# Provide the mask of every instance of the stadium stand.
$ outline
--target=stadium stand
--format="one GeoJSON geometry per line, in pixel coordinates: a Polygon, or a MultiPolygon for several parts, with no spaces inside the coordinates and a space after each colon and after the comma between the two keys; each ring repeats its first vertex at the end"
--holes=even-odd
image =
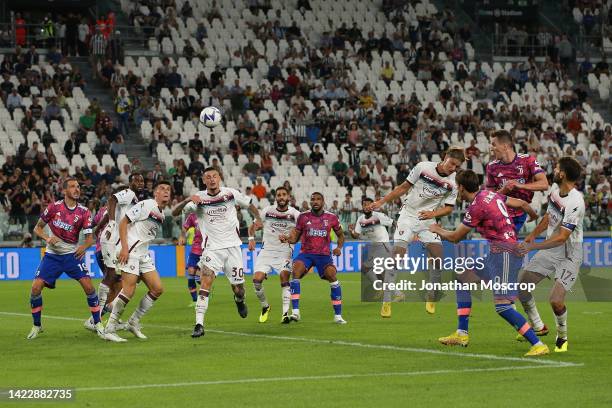
{"type": "MultiPolygon", "coordinates": [[[[274,188],[284,183],[292,189],[296,208],[307,209],[309,192],[317,190],[326,195],[329,209],[339,214],[345,227],[356,220],[362,195],[378,197],[402,182],[415,164],[423,160],[439,160],[445,149],[453,144],[466,147],[469,159],[466,165],[482,176],[489,157],[489,134],[501,128],[511,131],[519,151],[535,155],[549,176],[561,154],[575,154],[587,170],[584,189],[589,208],[586,229],[598,229],[610,226],[610,163],[612,152],[612,126],[590,105],[589,92],[597,92],[603,101],[609,98],[610,79],[606,67],[583,69],[577,81],[571,79],[576,64],[565,58],[557,38],[554,47],[543,31],[551,51],[542,63],[531,57],[522,63],[490,63],[476,60],[469,27],[459,26],[450,10],[440,10],[428,0],[407,3],[391,1],[238,1],[120,1],[135,30],[141,30],[152,56],[126,56],[123,63],[104,67],[103,74],[116,99],[117,119],[109,126],[83,92],[84,84],[69,64],[50,65],[41,57],[39,68],[25,71],[46,72],[51,81],[26,79],[43,94],[39,98],[43,109],[58,94],[64,122],[37,120],[32,131],[20,132],[21,110],[8,111],[8,93],[3,96],[1,146],[2,160],[17,168],[24,168],[19,149],[30,148],[35,139],[43,144],[38,148],[48,156],[50,171],[65,175],[64,167],[86,178],[98,177],[92,166],[107,169],[107,184],[123,180],[131,165],[114,136],[134,123],[159,163],[147,176],[149,188],[158,178],[170,178],[178,195],[186,196],[202,186],[199,174],[207,165],[221,169],[225,183],[252,194],[260,209],[272,202],[274,188]],[[223,126],[210,130],[197,121],[200,110],[209,104],[221,107],[226,117],[223,126]],[[65,155],[69,141],[80,148],[65,155]],[[85,126],[96,116],[94,128],[85,126]],[[71,78],[67,87],[64,76],[71,78]],[[331,14],[342,18],[330,20],[331,14]]],[[[11,175],[3,172],[4,223],[23,225],[16,192],[7,193],[11,175]]],[[[107,188],[97,184],[89,205],[95,207],[107,188]]],[[[36,191],[45,199],[52,199],[54,183],[43,180],[42,185],[53,188],[36,191]]],[[[545,203],[544,195],[537,193],[533,203],[541,212],[545,203]]],[[[392,217],[400,210],[399,201],[387,209],[392,217]]],[[[18,87],[23,74],[8,79],[18,87]]],[[[444,222],[456,223],[458,212],[444,222]]],[[[25,107],[32,106],[29,97],[22,98],[25,107]]]]}

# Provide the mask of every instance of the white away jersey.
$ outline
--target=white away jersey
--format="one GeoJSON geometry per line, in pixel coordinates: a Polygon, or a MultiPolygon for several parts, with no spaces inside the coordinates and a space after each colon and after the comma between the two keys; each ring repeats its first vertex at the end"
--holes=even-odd
{"type": "Polygon", "coordinates": [[[134,191],[128,188],[120,191],[114,194],[117,201],[115,208],[115,217],[116,225],[115,230],[112,237],[119,240],[119,232],[118,227],[120,222],[127,212],[129,210],[136,204],[138,203],[137,197],[134,191]]]}
{"type": "Polygon", "coordinates": [[[219,192],[213,196],[209,195],[208,192],[201,191],[195,194],[201,198],[203,202],[197,205],[192,202],[186,205],[184,211],[187,213],[195,212],[198,219],[198,223],[205,232],[203,236],[204,241],[202,247],[205,249],[220,249],[238,246],[242,244],[239,234],[239,223],[235,206],[247,207],[251,202],[251,198],[244,195],[237,190],[225,187],[221,187],[219,192]]]}
{"type": "Polygon", "coordinates": [[[263,247],[268,251],[279,251],[291,253],[293,246],[287,243],[281,243],[279,240],[279,234],[288,234],[295,226],[300,212],[296,209],[289,206],[287,210],[283,211],[279,211],[275,206],[268,206],[261,211],[261,216],[263,224],[263,247]]]}
{"type": "Polygon", "coordinates": [[[373,212],[368,219],[364,213],[358,219],[355,226],[355,233],[360,234],[360,238],[372,242],[389,242],[389,237],[387,228],[393,224],[393,220],[384,214],[379,212],[373,212]]]}
{"type": "Polygon", "coordinates": [[[455,205],[458,193],[454,173],[449,176],[441,176],[436,169],[437,163],[433,162],[420,162],[410,172],[406,180],[413,186],[403,200],[403,204],[400,215],[417,218],[420,211],[431,211],[443,205],[455,205]]]}
{"type": "Polygon", "coordinates": [[[148,244],[156,238],[158,232],[162,227],[165,217],[163,212],[159,207],[157,203],[154,199],[148,199],[140,202],[130,208],[124,215],[130,220],[127,233],[128,243],[128,247],[130,251],[130,255],[142,255],[148,253],[148,244]]]}
{"type": "Polygon", "coordinates": [[[574,248],[581,249],[583,240],[583,223],[585,211],[584,195],[574,188],[567,195],[562,197],[559,193],[559,189],[557,185],[553,185],[549,195],[547,213],[549,217],[549,223],[547,231],[547,238],[549,238],[562,227],[568,229],[572,232],[565,245],[554,249],[573,252],[574,248]]]}

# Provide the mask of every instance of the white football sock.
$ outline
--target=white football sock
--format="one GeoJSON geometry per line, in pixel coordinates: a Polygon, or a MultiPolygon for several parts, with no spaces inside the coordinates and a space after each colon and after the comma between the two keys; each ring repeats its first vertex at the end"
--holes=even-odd
{"type": "Polygon", "coordinates": [[[536,331],[543,330],[544,324],[541,318],[537,309],[536,302],[532,296],[528,301],[521,302],[524,309],[527,314],[530,321],[531,321],[533,329],[536,331]]]}
{"type": "Polygon", "coordinates": [[[204,319],[206,312],[208,308],[209,296],[209,291],[200,290],[196,304],[195,308],[196,314],[196,324],[204,325],[204,319]]]}
{"type": "Polygon", "coordinates": [[[267,307],[270,305],[269,304],[266,297],[262,282],[253,282],[255,293],[260,302],[262,307],[267,307]]]}
{"type": "Polygon", "coordinates": [[[138,306],[131,316],[128,322],[134,323],[138,323],[144,314],[152,307],[156,299],[149,291],[141,300],[138,306]]]}
{"type": "Polygon", "coordinates": [[[291,299],[290,287],[289,286],[285,286],[281,288],[282,298],[282,313],[283,315],[289,312],[289,308],[291,299]]]}
{"type": "Polygon", "coordinates": [[[98,290],[99,306],[103,309],[106,304],[107,299],[110,288],[105,284],[106,283],[100,282],[98,290]]]}
{"type": "Polygon", "coordinates": [[[113,303],[112,311],[109,318],[106,328],[107,331],[112,332],[116,331],[116,326],[119,322],[121,316],[127,304],[131,299],[128,297],[121,291],[116,298],[113,303]]]}

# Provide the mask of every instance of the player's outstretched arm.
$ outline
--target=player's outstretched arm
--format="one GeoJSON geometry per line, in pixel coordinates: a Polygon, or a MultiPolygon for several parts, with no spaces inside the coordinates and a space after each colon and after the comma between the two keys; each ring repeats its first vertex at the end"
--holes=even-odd
{"type": "Polygon", "coordinates": [[[261,226],[258,226],[255,222],[248,227],[248,233],[249,237],[248,238],[248,248],[251,252],[255,249],[256,245],[255,236],[255,232],[260,229],[261,229],[261,226]]]}
{"type": "Polygon", "coordinates": [[[423,211],[419,212],[419,219],[424,220],[438,218],[440,218],[451,214],[454,208],[454,206],[450,205],[445,205],[443,206],[431,211],[423,211]]]}
{"type": "Polygon", "coordinates": [[[467,234],[471,231],[471,228],[461,223],[455,230],[451,231],[446,230],[442,228],[439,224],[432,224],[429,228],[430,231],[437,234],[444,240],[451,242],[456,243],[464,239],[467,234]]]}
{"type": "Polygon", "coordinates": [[[525,242],[520,244],[521,252],[526,253],[532,250],[538,250],[554,248],[564,244],[568,239],[573,231],[569,229],[562,226],[551,237],[541,242],[533,242],[529,243],[525,242]]]}
{"type": "Polygon", "coordinates": [[[523,183],[525,184],[520,183],[515,180],[509,180],[507,184],[508,188],[513,189],[519,189],[531,191],[547,191],[549,187],[549,184],[545,174],[543,173],[539,173],[534,176],[534,181],[530,183],[523,183]]]}
{"type": "Polygon", "coordinates": [[[280,242],[284,243],[295,244],[298,240],[300,236],[300,232],[295,228],[293,228],[290,232],[289,234],[283,234],[279,235],[279,238],[280,242]]]}
{"type": "Polygon", "coordinates": [[[188,204],[192,201],[192,197],[189,197],[182,201],[173,208],[171,214],[175,217],[180,215],[187,204],[188,204]]]}
{"type": "Polygon", "coordinates": [[[528,243],[534,242],[537,237],[544,232],[548,228],[549,222],[549,218],[548,213],[546,213],[541,220],[539,224],[537,224],[533,231],[527,235],[524,241],[528,243]]]}
{"type": "Polygon", "coordinates": [[[523,210],[525,212],[530,216],[528,222],[532,221],[537,219],[537,214],[533,208],[525,201],[523,200],[510,197],[507,197],[506,204],[509,207],[523,210]]]}
{"type": "Polygon", "coordinates": [[[45,241],[48,245],[52,245],[58,242],[60,239],[54,236],[49,236],[45,233],[44,229],[47,224],[41,219],[39,219],[33,231],[41,240],[45,241]]]}
{"type": "MultiPolygon", "coordinates": [[[[251,203],[250,205],[249,203],[248,209],[249,213],[253,216],[255,220],[254,224],[259,228],[263,226],[259,212],[259,211],[255,205],[251,203]]],[[[251,234],[248,235],[252,236],[251,234]]]]}
{"type": "Polygon", "coordinates": [[[408,193],[412,187],[412,183],[406,181],[399,185],[386,195],[382,198],[374,202],[369,205],[369,210],[373,211],[377,210],[387,203],[392,202],[396,199],[408,193]]]}

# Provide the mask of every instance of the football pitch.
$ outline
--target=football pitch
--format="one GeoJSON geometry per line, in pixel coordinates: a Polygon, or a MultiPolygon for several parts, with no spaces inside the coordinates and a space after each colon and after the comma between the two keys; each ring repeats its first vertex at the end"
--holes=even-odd
{"type": "MultiPolygon", "coordinates": [[[[128,332],[119,332],[129,342],[121,344],[105,342],[82,326],[89,312],[79,284],[68,280],[59,281],[57,290],[44,290],[43,334],[32,342],[25,339],[31,326],[28,298],[30,282],[3,282],[0,287],[0,344],[2,352],[0,388],[73,388],[76,394],[72,401],[42,403],[42,406],[115,407],[130,405],[141,407],[207,406],[212,407],[320,407],[421,406],[478,407],[482,406],[589,407],[612,406],[611,379],[612,303],[569,302],[569,352],[534,358],[522,358],[529,345],[515,341],[516,332],[496,314],[490,302],[475,302],[470,321],[470,347],[450,348],[439,345],[436,338],[451,333],[456,327],[455,303],[439,302],[436,315],[427,315],[421,302],[394,303],[392,319],[379,317],[380,304],[360,302],[360,274],[339,274],[343,287],[344,316],[348,325],[333,325],[328,284],[311,275],[302,280],[301,322],[280,325],[280,291],[277,275],[264,282],[272,310],[270,320],[264,324],[257,323],[260,308],[248,276],[247,285],[248,319],[239,318],[226,278],[217,278],[207,314],[206,336],[198,339],[190,338],[194,316],[184,278],[164,278],[166,292],[143,319],[143,331],[150,339],[139,341],[128,332]]],[[[537,305],[551,333],[542,340],[554,348],[554,318],[542,295],[537,305]]],[[[128,318],[146,289],[141,286],[123,317],[128,318]]],[[[8,402],[4,394],[1,406],[41,406],[32,402],[8,402]]]]}

